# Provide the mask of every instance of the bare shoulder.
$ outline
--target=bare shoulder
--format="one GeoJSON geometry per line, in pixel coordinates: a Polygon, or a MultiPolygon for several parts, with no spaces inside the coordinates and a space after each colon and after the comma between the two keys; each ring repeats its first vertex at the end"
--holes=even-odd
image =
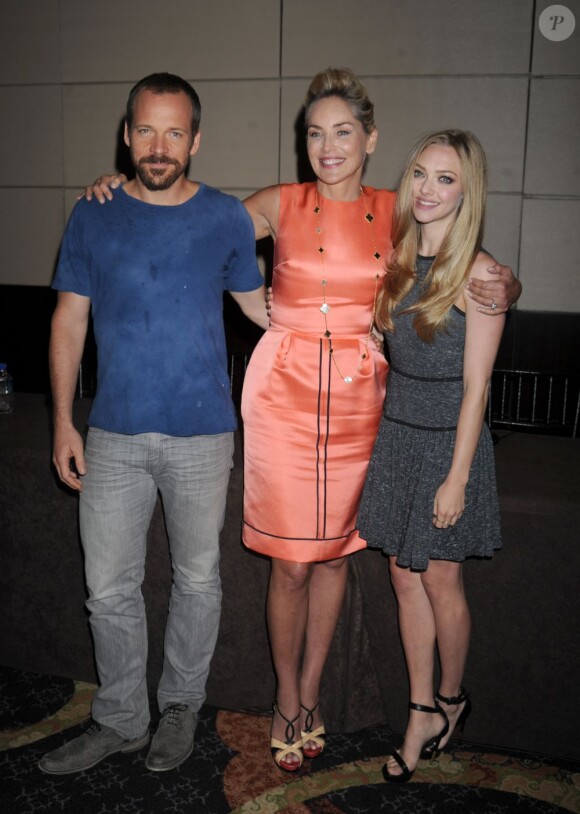
{"type": "Polygon", "coordinates": [[[274,238],[277,231],[280,206],[280,185],[274,185],[259,190],[255,193],[244,200],[244,204],[253,220],[256,236],[256,240],[270,235],[274,238]]]}
{"type": "Polygon", "coordinates": [[[496,263],[495,258],[489,253],[484,251],[480,251],[477,256],[471,268],[469,276],[475,278],[482,280],[488,280],[497,279],[497,274],[495,277],[487,270],[496,263]]]}
{"type": "Polygon", "coordinates": [[[280,200],[280,185],[277,184],[263,188],[257,191],[243,201],[246,204],[272,204],[280,200]]]}

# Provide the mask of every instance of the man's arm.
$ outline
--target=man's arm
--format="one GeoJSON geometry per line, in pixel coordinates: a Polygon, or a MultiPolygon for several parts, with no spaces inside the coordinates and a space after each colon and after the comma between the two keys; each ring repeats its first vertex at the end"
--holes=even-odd
{"type": "Polygon", "coordinates": [[[241,309],[244,314],[257,325],[265,330],[269,327],[269,317],[266,310],[265,293],[265,288],[263,285],[253,291],[245,292],[239,292],[231,291],[229,292],[241,309]]]}
{"type": "Polygon", "coordinates": [[[522,289],[521,283],[514,276],[510,267],[496,263],[485,270],[495,277],[484,280],[476,278],[470,278],[467,284],[467,292],[470,298],[479,304],[477,311],[491,315],[498,315],[504,313],[519,299],[522,289]]]}
{"type": "Polygon", "coordinates": [[[54,409],[54,429],[53,462],[62,481],[71,488],[78,491],[82,491],[82,483],[78,475],[86,474],[83,439],[74,426],[72,416],[72,408],[79,368],[82,357],[87,329],[91,298],[68,292],[59,292],[57,304],[52,320],[51,335],[49,350],[49,363],[54,409]],[[74,467],[70,464],[74,459],[74,467]]]}

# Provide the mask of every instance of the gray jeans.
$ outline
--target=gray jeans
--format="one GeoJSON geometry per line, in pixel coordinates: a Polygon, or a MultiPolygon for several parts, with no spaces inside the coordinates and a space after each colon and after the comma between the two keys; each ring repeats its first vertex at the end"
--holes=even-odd
{"type": "Polygon", "coordinates": [[[157,697],[161,711],[171,703],[185,703],[197,712],[205,699],[205,685],[217,637],[220,616],[219,535],[224,521],[226,497],[233,452],[233,433],[210,436],[173,437],[154,433],[126,435],[90,428],[86,446],[87,473],[83,479],[84,488],[80,496],[80,528],[84,552],[90,618],[100,685],[93,702],[93,719],[132,740],[143,735],[150,721],[146,679],[147,633],[144,604],[141,587],[144,577],[147,533],[159,489],[161,493],[173,567],[173,579],[165,639],[164,664],[157,697]]]}

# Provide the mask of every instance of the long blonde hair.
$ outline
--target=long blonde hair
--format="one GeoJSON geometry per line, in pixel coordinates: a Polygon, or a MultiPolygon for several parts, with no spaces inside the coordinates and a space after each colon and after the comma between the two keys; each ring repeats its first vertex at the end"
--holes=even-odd
{"type": "Polygon", "coordinates": [[[458,154],[463,190],[463,199],[458,208],[455,219],[449,227],[428,275],[424,292],[416,303],[405,312],[416,314],[413,323],[418,336],[425,341],[432,341],[436,332],[445,330],[449,313],[467,280],[470,269],[481,247],[484,227],[487,187],[487,164],[485,154],[479,140],[470,131],[444,130],[432,133],[422,138],[409,155],[398,191],[393,219],[392,236],[394,251],[387,265],[387,271],[378,299],[376,320],[378,327],[385,331],[394,332],[393,311],[411,289],[415,280],[415,266],[420,236],[420,227],[413,215],[413,182],[416,163],[422,152],[430,145],[451,146],[458,154]]]}

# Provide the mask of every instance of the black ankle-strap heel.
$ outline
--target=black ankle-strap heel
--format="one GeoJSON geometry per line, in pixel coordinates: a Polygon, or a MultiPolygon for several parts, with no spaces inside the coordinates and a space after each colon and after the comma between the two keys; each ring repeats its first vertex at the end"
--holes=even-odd
{"type": "MultiPolygon", "coordinates": [[[[409,709],[422,712],[441,715],[444,720],[444,725],[442,730],[435,736],[425,742],[420,753],[420,757],[427,756],[433,761],[439,753],[439,745],[441,740],[447,733],[449,729],[449,724],[447,716],[443,710],[436,701],[434,707],[409,702],[409,709]]],[[[397,751],[392,751],[391,756],[401,769],[401,773],[393,775],[388,771],[388,764],[384,764],[382,768],[382,773],[384,778],[387,782],[404,783],[410,780],[415,770],[410,770],[402,757],[397,751]]]]}
{"type": "Polygon", "coordinates": [[[441,701],[448,705],[457,705],[465,702],[465,705],[458,718],[454,728],[458,730],[461,735],[463,734],[465,723],[472,710],[472,705],[470,697],[465,687],[461,686],[459,695],[451,697],[442,696],[440,692],[437,692],[435,698],[439,701],[441,701]]]}

